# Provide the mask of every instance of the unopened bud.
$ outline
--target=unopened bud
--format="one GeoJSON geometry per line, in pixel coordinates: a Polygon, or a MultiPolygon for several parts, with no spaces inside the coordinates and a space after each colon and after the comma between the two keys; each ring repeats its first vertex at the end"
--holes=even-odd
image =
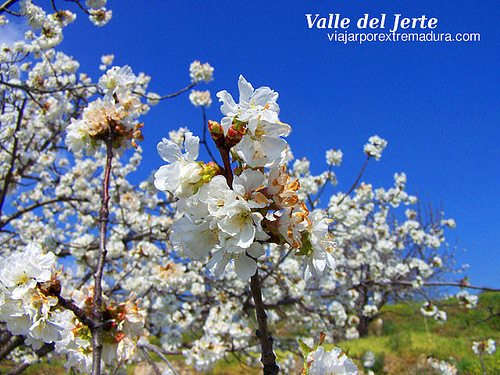
{"type": "Polygon", "coordinates": [[[229,149],[230,148],[234,146],[240,142],[244,134],[244,131],[239,131],[235,129],[235,126],[231,126],[228,130],[227,134],[225,138],[226,145],[229,149]]]}
{"type": "Polygon", "coordinates": [[[217,163],[213,162],[206,163],[208,164],[203,165],[203,173],[202,171],[203,176],[201,181],[204,183],[208,182],[216,175],[222,174],[222,169],[217,163]]]}
{"type": "Polygon", "coordinates": [[[234,129],[240,132],[245,133],[247,123],[240,121],[235,116],[232,121],[232,127],[234,127],[234,129]]]}
{"type": "Polygon", "coordinates": [[[224,144],[224,129],[218,122],[210,120],[208,122],[208,128],[211,135],[215,143],[218,147],[224,144]]]}

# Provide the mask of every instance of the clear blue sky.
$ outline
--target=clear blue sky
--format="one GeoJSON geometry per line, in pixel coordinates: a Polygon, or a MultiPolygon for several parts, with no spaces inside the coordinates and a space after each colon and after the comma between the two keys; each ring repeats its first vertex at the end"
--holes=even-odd
{"type": "MultiPolygon", "coordinates": [[[[149,89],[160,94],[172,93],[189,84],[188,67],[193,60],[208,61],[215,69],[215,81],[198,89],[211,89],[214,103],[206,114],[217,121],[222,117],[214,93],[225,88],[237,97],[237,79],[240,73],[256,87],[266,84],[280,93],[281,120],[292,125],[293,132],[287,139],[296,157],[306,156],[311,160],[313,173],[320,173],[324,167],[324,151],[331,148],[340,148],[344,153],[344,162],[337,171],[341,190],[346,191],[354,180],[364,161],[363,146],[371,135],[378,134],[389,142],[380,162],[371,162],[363,179],[377,187],[391,187],[394,172],[406,172],[408,179],[407,190],[437,206],[442,204],[447,217],[456,218],[457,230],[447,232],[449,242],[468,251],[455,257],[459,263],[469,263],[471,281],[475,284],[500,287],[499,225],[500,141],[499,94],[499,51],[498,18],[500,7],[496,1],[386,1],[382,2],[352,1],[342,5],[333,1],[155,1],[109,0],[114,17],[104,28],[94,28],[80,11],[76,23],[68,28],[61,48],[81,62],[83,70],[98,78],[100,55],[114,53],[116,65],[130,65],[135,73],[144,72],[153,77],[149,89]],[[351,19],[350,32],[362,32],[354,25],[357,19],[367,13],[374,17],[387,14],[386,33],[396,13],[406,17],[436,17],[438,21],[435,32],[480,32],[482,41],[474,43],[407,43],[383,42],[345,45],[328,41],[327,30],[308,29],[306,13],[319,14],[339,13],[351,19]]],[[[156,143],[172,129],[187,125],[195,133],[201,131],[201,115],[189,102],[187,94],[155,106],[145,118],[145,163],[141,166],[144,178],[162,163],[155,150],[156,143]]]]}

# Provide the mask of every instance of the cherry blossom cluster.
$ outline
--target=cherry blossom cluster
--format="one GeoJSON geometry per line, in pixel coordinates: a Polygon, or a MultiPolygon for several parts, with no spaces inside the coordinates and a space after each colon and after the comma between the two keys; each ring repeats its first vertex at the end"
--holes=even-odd
{"type": "Polygon", "coordinates": [[[212,103],[212,100],[210,95],[210,91],[207,90],[205,91],[192,90],[189,96],[189,99],[194,106],[196,107],[203,106],[206,108],[210,107],[212,103]]]}
{"type": "Polygon", "coordinates": [[[230,163],[225,160],[225,169],[212,162],[206,164],[196,161],[199,151],[199,138],[188,132],[184,134],[184,151],[175,143],[166,138],[158,144],[158,153],[168,164],[160,168],[155,174],[155,185],[159,190],[168,191],[179,199],[184,216],[173,224],[172,242],[189,257],[198,260],[211,256],[207,266],[214,269],[214,274],[220,276],[230,260],[234,260],[235,271],[242,279],[247,280],[256,273],[257,267],[256,259],[265,254],[263,243],[287,244],[307,259],[305,272],[306,278],[323,272],[326,265],[333,268],[334,260],[330,254],[335,243],[328,230],[329,221],[317,212],[310,215],[306,206],[299,201],[298,192],[300,185],[297,179],[292,179],[283,165],[287,154],[287,143],[282,137],[289,135],[290,127],[279,120],[278,94],[266,86],[255,89],[240,75],[239,82],[240,100],[237,104],[228,92],[222,91],[217,94],[222,104],[221,111],[225,116],[220,123],[209,121],[209,129],[217,147],[227,157],[232,153],[234,161],[238,163],[233,177],[230,163]]]}
{"type": "Polygon", "coordinates": [[[22,334],[26,336],[26,343],[37,349],[45,342],[52,342],[58,339],[59,325],[55,308],[59,300],[49,292],[50,288],[57,288],[56,271],[56,256],[50,252],[45,254],[39,245],[29,243],[24,252],[16,252],[7,257],[0,260],[0,302],[0,320],[5,322],[9,331],[16,335],[22,334]]]}
{"type": "Polygon", "coordinates": [[[478,296],[476,295],[471,295],[465,290],[461,290],[463,291],[458,292],[456,296],[458,303],[468,309],[473,309],[477,306],[478,300],[478,296]]]}
{"type": "MultiPolygon", "coordinates": [[[[6,323],[8,330],[14,335],[22,335],[26,337],[25,344],[37,349],[41,348],[44,343],[55,343],[56,352],[68,355],[67,367],[73,367],[88,373],[92,360],[90,348],[90,327],[85,324],[72,311],[65,309],[67,305],[60,277],[64,280],[61,270],[56,271],[56,256],[51,252],[45,253],[40,245],[31,242],[23,252],[12,253],[8,257],[0,259],[0,320],[6,323]]],[[[130,299],[120,303],[108,302],[104,308],[106,317],[105,337],[103,342],[105,355],[104,360],[108,364],[118,360],[126,360],[134,355],[137,342],[144,332],[145,313],[130,299]]],[[[71,293],[70,299],[90,320],[92,301],[92,291],[85,289],[83,291],[75,290],[71,293]]]]}
{"type": "Polygon", "coordinates": [[[190,64],[190,76],[193,83],[197,83],[203,81],[207,83],[213,80],[213,74],[214,68],[208,63],[202,63],[196,60],[190,64]]]}
{"type": "Polygon", "coordinates": [[[67,134],[66,143],[69,149],[76,153],[83,149],[88,155],[94,155],[97,149],[103,145],[106,139],[110,138],[114,149],[127,149],[132,145],[137,148],[136,140],[143,140],[140,128],[144,125],[134,120],[148,110],[148,106],[141,103],[140,98],[132,89],[138,86],[139,78],[135,76],[129,66],[111,68],[99,80],[99,88],[104,92],[104,99],[99,98],[85,108],[81,119],[77,120],[72,119],[66,130],[67,134]]]}
{"type": "MultiPolygon", "coordinates": [[[[103,362],[109,365],[130,359],[135,355],[138,341],[144,334],[145,312],[131,299],[118,303],[108,299],[103,307],[105,320],[103,343],[103,362]]],[[[61,338],[55,342],[56,351],[67,355],[68,360],[65,365],[66,369],[73,368],[85,373],[90,372],[92,367],[91,333],[89,327],[78,320],[72,312],[66,310],[61,313],[60,332],[61,338]]],[[[72,291],[71,297],[73,302],[90,318],[93,298],[93,288],[85,288],[81,290],[72,291]]]]}

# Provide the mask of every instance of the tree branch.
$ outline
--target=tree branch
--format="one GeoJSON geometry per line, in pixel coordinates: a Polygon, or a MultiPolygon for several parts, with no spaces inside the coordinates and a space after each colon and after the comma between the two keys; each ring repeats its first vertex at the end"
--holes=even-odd
{"type": "Polygon", "coordinates": [[[275,375],[279,373],[279,368],[276,363],[276,357],[273,351],[272,344],[273,346],[273,340],[268,330],[267,321],[267,316],[264,309],[262,298],[260,283],[257,270],[255,274],[251,278],[250,286],[256,309],[256,316],[259,328],[256,333],[256,334],[260,341],[261,347],[261,361],[264,367],[263,372],[264,375],[275,375]]]}
{"type": "Polygon", "coordinates": [[[8,9],[9,7],[19,1],[20,0],[7,0],[1,5],[0,6],[0,14],[4,12],[11,13],[10,9],[8,9]]]}
{"type": "Polygon", "coordinates": [[[105,170],[105,175],[103,181],[102,201],[99,216],[99,252],[96,272],[94,274],[94,295],[92,311],[92,322],[93,320],[92,333],[93,365],[92,371],[92,375],[101,375],[101,361],[103,344],[102,343],[103,331],[102,288],[102,280],[104,267],[107,253],[106,246],[106,237],[109,214],[109,209],[108,205],[110,197],[109,192],[110,174],[111,174],[113,154],[112,144],[113,140],[111,130],[108,133],[105,141],[106,145],[107,156],[105,170]]]}

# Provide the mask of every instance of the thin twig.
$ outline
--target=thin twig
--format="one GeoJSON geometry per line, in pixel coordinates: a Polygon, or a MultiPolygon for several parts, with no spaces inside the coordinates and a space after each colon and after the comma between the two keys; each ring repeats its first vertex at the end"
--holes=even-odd
{"type": "MultiPolygon", "coordinates": [[[[487,287],[470,285],[457,282],[424,282],[423,286],[451,286],[458,287],[466,289],[470,289],[486,291],[500,292],[500,289],[498,288],[487,287]]],[[[402,285],[412,286],[412,282],[398,281],[394,281],[393,284],[402,285]]]]}
{"type": "Polygon", "coordinates": [[[77,87],[62,86],[56,89],[42,89],[31,87],[24,85],[15,84],[0,80],[0,84],[13,88],[22,90],[28,93],[43,94],[49,94],[59,92],[68,91],[72,91],[89,88],[97,88],[96,84],[76,86],[77,87]]]}
{"type": "Polygon", "coordinates": [[[211,151],[208,145],[206,138],[207,128],[208,126],[206,117],[205,108],[206,107],[202,106],[203,120],[203,137],[201,143],[204,145],[206,150],[210,157],[211,157],[212,161],[216,162],[216,160],[211,151]]]}
{"type": "Polygon", "coordinates": [[[146,350],[142,348],[142,352],[143,352],[145,358],[152,368],[156,375],[161,375],[162,373],[162,372],[158,367],[156,364],[150,357],[146,350]]]}
{"type": "Polygon", "coordinates": [[[156,346],[149,344],[142,344],[138,346],[140,347],[147,350],[152,351],[160,357],[167,365],[174,375],[178,375],[177,371],[175,369],[171,364],[170,362],[161,350],[161,349],[156,346]]]}
{"type": "Polygon", "coordinates": [[[53,198],[45,201],[39,202],[34,203],[22,209],[7,217],[6,221],[0,221],[0,228],[28,212],[40,207],[50,204],[58,202],[69,201],[88,201],[88,198],[66,197],[56,197],[58,198],[53,198]]]}
{"type": "Polygon", "coordinates": [[[353,184],[349,190],[342,198],[337,204],[338,205],[340,205],[343,201],[356,187],[360,180],[369,161],[371,157],[372,156],[368,155],[364,164],[356,180],[353,184]]]}
{"type": "Polygon", "coordinates": [[[136,94],[149,100],[155,100],[153,101],[168,99],[168,98],[172,98],[178,96],[184,92],[194,87],[197,83],[195,82],[175,93],[162,96],[158,98],[153,98],[149,97],[146,95],[136,92],[133,92],[136,94]]]}

